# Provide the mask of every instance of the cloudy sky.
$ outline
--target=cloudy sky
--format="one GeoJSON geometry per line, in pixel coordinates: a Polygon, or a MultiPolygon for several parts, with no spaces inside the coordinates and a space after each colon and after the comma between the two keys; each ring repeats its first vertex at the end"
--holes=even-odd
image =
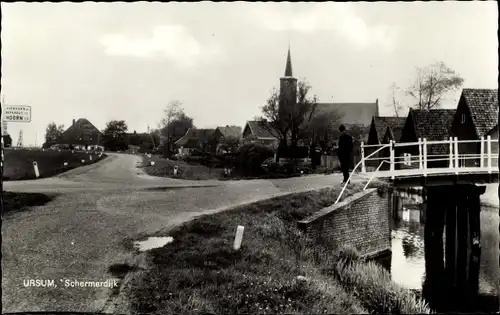
{"type": "MultiPolygon", "coordinates": [[[[287,48],[290,42],[294,75],[309,82],[320,101],[371,102],[378,98],[381,105],[390,103],[392,81],[403,88],[412,83],[416,67],[442,61],[465,78],[464,87],[477,88],[497,88],[498,69],[497,4],[490,2],[311,3],[145,3],[2,3],[2,92],[8,105],[32,105],[32,122],[28,124],[9,124],[9,131],[16,143],[19,130],[23,128],[25,144],[42,143],[46,125],[51,121],[69,126],[73,118],[85,117],[102,130],[109,119],[124,119],[131,130],[146,131],[147,125],[156,126],[166,105],[172,100],[182,100],[186,113],[193,117],[197,128],[231,124],[242,125],[260,113],[260,108],[284,72],[287,48]]],[[[454,107],[458,94],[447,99],[446,107],[454,107]]],[[[386,106],[380,114],[391,114],[386,106]]]]}

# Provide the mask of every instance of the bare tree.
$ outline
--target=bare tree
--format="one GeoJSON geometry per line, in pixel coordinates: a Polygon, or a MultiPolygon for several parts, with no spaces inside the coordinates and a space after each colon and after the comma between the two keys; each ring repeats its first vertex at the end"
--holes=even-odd
{"type": "Polygon", "coordinates": [[[394,81],[391,85],[392,102],[391,106],[395,116],[398,117],[400,117],[400,113],[403,109],[403,105],[400,104],[396,97],[397,93],[401,90],[400,89],[396,84],[394,81]]]}
{"type": "Polygon", "coordinates": [[[417,68],[415,83],[407,89],[406,94],[417,100],[414,106],[419,109],[431,109],[439,107],[441,102],[446,96],[450,92],[458,90],[463,85],[463,78],[453,70],[449,68],[441,61],[423,68],[417,68]]]}
{"type": "Polygon", "coordinates": [[[172,100],[174,101],[170,101],[166,108],[164,110],[164,115],[161,120],[159,128],[165,133],[164,136],[166,140],[165,146],[165,155],[169,155],[171,151],[170,148],[171,143],[170,126],[174,120],[182,116],[184,113],[181,102],[177,100],[172,100]]]}

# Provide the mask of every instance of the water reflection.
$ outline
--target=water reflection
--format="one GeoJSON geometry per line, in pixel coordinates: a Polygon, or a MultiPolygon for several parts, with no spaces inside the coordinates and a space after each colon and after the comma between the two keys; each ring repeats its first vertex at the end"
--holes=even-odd
{"type": "Polygon", "coordinates": [[[477,311],[488,312],[498,312],[498,304],[500,272],[498,258],[499,254],[498,215],[498,207],[492,207],[482,206],[480,215],[481,225],[481,251],[479,271],[479,296],[474,305],[460,306],[455,300],[449,299],[445,294],[450,291],[444,286],[446,282],[444,264],[444,256],[431,253],[439,250],[429,245],[427,256],[429,258],[426,266],[424,239],[425,235],[424,231],[425,225],[421,223],[414,212],[419,211],[419,205],[415,205],[414,201],[406,199],[404,203],[399,216],[402,220],[394,220],[391,225],[392,229],[392,257],[386,257],[380,261],[390,270],[393,280],[405,288],[422,291],[425,299],[435,311],[444,312],[454,311],[471,312],[477,311]]]}

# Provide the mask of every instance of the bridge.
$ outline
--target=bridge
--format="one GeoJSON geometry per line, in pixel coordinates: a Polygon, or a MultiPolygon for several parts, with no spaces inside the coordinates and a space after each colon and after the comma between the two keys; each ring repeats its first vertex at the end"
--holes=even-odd
{"type": "MultiPolygon", "coordinates": [[[[475,303],[472,299],[476,298],[479,284],[479,265],[481,252],[480,217],[480,195],[484,193],[486,187],[477,185],[498,182],[499,175],[498,158],[498,140],[489,136],[476,140],[459,140],[455,137],[439,141],[428,141],[424,138],[412,143],[398,143],[391,140],[389,144],[373,145],[365,145],[361,142],[361,159],[354,168],[349,179],[356,173],[367,179],[365,190],[374,178],[388,180],[394,187],[423,186],[425,210],[425,246],[430,250],[426,250],[426,281],[432,282],[429,286],[440,287],[458,301],[468,304],[475,303]],[[377,161],[378,165],[374,170],[367,170],[367,161],[377,161]],[[366,148],[373,152],[365,156],[366,148]],[[459,153],[468,151],[480,153],[459,153]],[[432,147],[438,145],[439,151],[432,147]],[[381,169],[385,165],[387,169],[381,169]]],[[[349,182],[349,180],[343,187],[336,201],[338,203],[349,182]]]]}

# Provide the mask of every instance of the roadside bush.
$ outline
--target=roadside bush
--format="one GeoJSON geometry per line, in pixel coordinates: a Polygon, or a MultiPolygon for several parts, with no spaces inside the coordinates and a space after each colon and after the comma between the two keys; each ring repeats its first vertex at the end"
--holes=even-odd
{"type": "Polygon", "coordinates": [[[267,158],[273,157],[274,153],[272,149],[266,146],[258,144],[246,144],[240,147],[234,159],[234,167],[237,172],[243,175],[250,176],[255,176],[263,174],[264,172],[261,165],[267,158]]]}

